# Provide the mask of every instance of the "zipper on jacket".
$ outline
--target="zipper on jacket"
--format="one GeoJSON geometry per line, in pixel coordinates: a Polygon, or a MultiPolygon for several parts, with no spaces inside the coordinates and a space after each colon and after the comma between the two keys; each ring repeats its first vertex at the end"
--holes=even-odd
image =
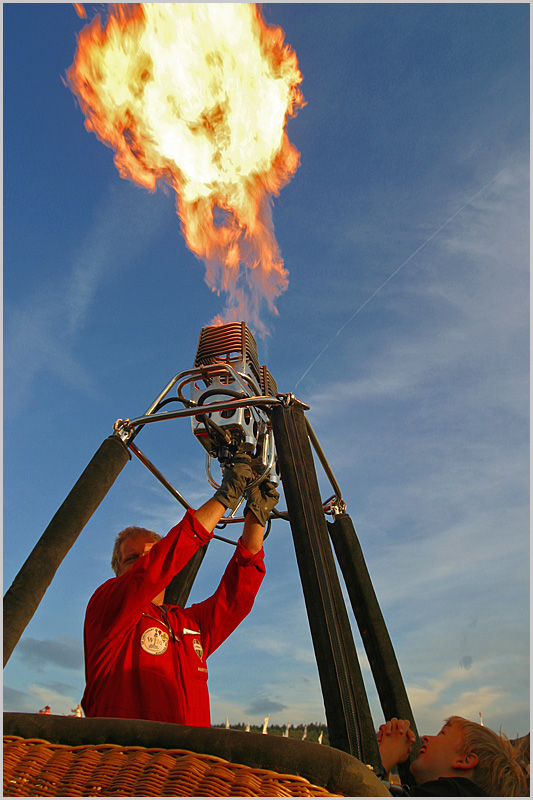
{"type": "Polygon", "coordinates": [[[169,632],[171,638],[173,642],[180,641],[178,636],[174,632],[170,623],[168,616],[167,610],[165,606],[158,606],[162,611],[164,618],[164,620],[143,612],[142,616],[152,619],[165,626],[169,632]]]}

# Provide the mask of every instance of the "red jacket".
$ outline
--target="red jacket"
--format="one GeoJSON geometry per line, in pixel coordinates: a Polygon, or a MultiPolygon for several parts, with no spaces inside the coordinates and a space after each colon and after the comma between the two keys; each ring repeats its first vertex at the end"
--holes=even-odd
{"type": "Polygon", "coordinates": [[[87,717],[111,717],[155,720],[195,726],[210,726],[207,659],[233,631],[250,611],[265,573],[262,550],[254,556],[248,552],[240,540],[213,597],[184,609],[176,605],[166,606],[167,612],[151,602],[202,545],[213,538],[188,510],[183,520],[162,539],[124,575],[109,580],[97,589],[87,606],[84,633],[86,684],[82,705],[87,717]]]}

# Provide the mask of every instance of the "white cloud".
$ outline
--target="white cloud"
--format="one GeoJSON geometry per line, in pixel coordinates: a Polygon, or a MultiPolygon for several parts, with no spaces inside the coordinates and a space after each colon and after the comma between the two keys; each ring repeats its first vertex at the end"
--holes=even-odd
{"type": "Polygon", "coordinates": [[[81,671],[83,667],[83,656],[81,642],[72,638],[63,636],[57,636],[52,639],[42,640],[26,636],[23,636],[18,644],[17,653],[20,659],[25,663],[30,665],[38,672],[42,672],[45,667],[51,664],[62,669],[81,671]]]}
{"type": "MultiPolygon", "coordinates": [[[[255,626],[248,637],[249,646],[255,648],[260,658],[262,653],[267,653],[274,658],[286,660],[288,656],[291,662],[296,665],[300,662],[306,664],[315,664],[313,652],[309,650],[307,641],[302,644],[296,643],[293,628],[295,621],[294,616],[287,614],[290,619],[291,627],[263,623],[255,626]]],[[[304,617],[301,622],[304,626],[307,622],[304,617]]]]}
{"type": "Polygon", "coordinates": [[[106,282],[116,277],[137,251],[142,250],[154,235],[167,221],[169,212],[159,195],[151,196],[139,190],[132,190],[131,185],[122,182],[112,185],[97,211],[80,248],[73,256],[70,270],[65,272],[62,283],[55,281],[53,285],[35,268],[35,280],[30,291],[16,304],[5,304],[5,385],[9,388],[5,395],[5,414],[13,415],[22,411],[29,399],[34,380],[40,375],[49,372],[69,388],[94,397],[98,390],[93,377],[76,355],[80,335],[89,322],[94,322],[98,316],[92,313],[98,293],[106,282]]]}
{"type": "Polygon", "coordinates": [[[27,403],[34,379],[44,370],[48,370],[70,388],[75,388],[90,395],[95,389],[93,379],[87,370],[72,354],[73,342],[65,340],[62,328],[62,315],[57,298],[45,291],[27,298],[16,308],[6,308],[5,353],[5,411],[8,416],[21,412],[27,403]]]}
{"type": "Polygon", "coordinates": [[[501,702],[503,699],[503,694],[501,690],[491,686],[480,686],[475,689],[462,692],[451,703],[444,706],[443,711],[445,718],[455,714],[476,721],[480,711],[485,713],[485,719],[492,715],[493,710],[497,708],[501,709],[501,702]]]}
{"type": "Polygon", "coordinates": [[[31,698],[35,698],[35,710],[37,711],[46,705],[50,706],[51,714],[62,715],[71,715],[73,709],[75,709],[80,700],[71,696],[65,695],[43,686],[33,684],[28,687],[29,700],[27,704],[31,704],[31,698]]]}

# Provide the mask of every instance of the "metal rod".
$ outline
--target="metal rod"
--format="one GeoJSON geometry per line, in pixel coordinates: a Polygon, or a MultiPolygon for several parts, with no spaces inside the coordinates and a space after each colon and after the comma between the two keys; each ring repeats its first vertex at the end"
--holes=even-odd
{"type": "Polygon", "coordinates": [[[213,403],[175,411],[146,415],[130,420],[121,420],[122,425],[126,430],[130,430],[140,425],[144,425],[148,423],[193,416],[236,408],[241,408],[249,406],[273,406],[280,405],[282,401],[278,398],[263,396],[258,396],[223,402],[213,403]]]}
{"type": "Polygon", "coordinates": [[[161,401],[181,378],[192,373],[188,370],[183,372],[179,373],[171,379],[164,389],[157,397],[149,407],[145,413],[148,415],[152,414],[155,409],[161,401]]]}
{"type": "Polygon", "coordinates": [[[129,442],[128,447],[137,457],[141,462],[187,511],[191,506],[185,499],[170,483],[155,466],[133,442],[129,442]]]}
{"type": "Polygon", "coordinates": [[[184,404],[195,401],[189,401],[183,397],[183,388],[188,384],[200,378],[206,383],[213,378],[226,372],[229,372],[232,379],[232,384],[236,381],[240,384],[246,396],[252,396],[256,395],[259,388],[252,378],[245,373],[237,372],[231,365],[224,362],[218,362],[215,364],[199,368],[202,371],[200,376],[197,375],[198,370],[182,381],[177,388],[177,395],[184,404]]]}
{"type": "Polygon", "coordinates": [[[217,362],[216,364],[204,366],[180,372],[172,378],[166,386],[149,407],[145,413],[150,416],[155,409],[177,382],[187,377],[178,388],[178,397],[184,402],[188,402],[181,395],[181,390],[185,385],[193,380],[204,379],[217,374],[222,374],[225,372],[230,372],[246,391],[249,391],[243,382],[240,375],[230,364],[223,362],[217,362]]]}
{"type": "Polygon", "coordinates": [[[330,466],[307,417],[306,418],[306,426],[309,437],[315,451],[324,469],[334,491],[337,499],[341,503],[343,503],[342,498],[341,490],[334,476],[330,466]]]}
{"type": "MultiPolygon", "coordinates": [[[[143,464],[183,507],[186,509],[192,508],[186,500],[172,485],[138,447],[130,441],[128,447],[139,459],[143,464]]],[[[213,538],[235,546],[238,543],[214,534],[213,538]]],[[[227,518],[225,522],[243,522],[243,518],[231,519],[227,518]]]]}

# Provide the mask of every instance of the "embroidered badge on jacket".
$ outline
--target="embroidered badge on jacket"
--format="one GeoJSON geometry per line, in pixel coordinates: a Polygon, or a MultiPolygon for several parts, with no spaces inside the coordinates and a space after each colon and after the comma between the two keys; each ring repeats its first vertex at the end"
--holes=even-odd
{"type": "Polygon", "coordinates": [[[197,655],[200,659],[201,661],[203,658],[203,650],[201,642],[197,639],[193,639],[193,647],[197,655]]]}
{"type": "Polygon", "coordinates": [[[150,654],[157,655],[163,654],[167,650],[169,639],[169,634],[156,627],[152,627],[143,632],[141,639],[141,648],[150,654]]]}

